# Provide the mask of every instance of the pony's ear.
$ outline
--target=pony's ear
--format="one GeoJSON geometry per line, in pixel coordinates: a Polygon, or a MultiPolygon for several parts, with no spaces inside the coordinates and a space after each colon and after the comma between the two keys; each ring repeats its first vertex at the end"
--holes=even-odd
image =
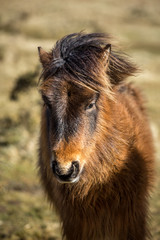
{"type": "Polygon", "coordinates": [[[103,49],[104,50],[103,55],[103,61],[105,69],[106,70],[107,70],[109,62],[110,55],[111,51],[111,44],[107,44],[103,49]]]}
{"type": "Polygon", "coordinates": [[[51,57],[50,54],[45,51],[40,47],[38,47],[38,50],[40,61],[43,67],[46,67],[49,63],[51,61],[51,57]]]}

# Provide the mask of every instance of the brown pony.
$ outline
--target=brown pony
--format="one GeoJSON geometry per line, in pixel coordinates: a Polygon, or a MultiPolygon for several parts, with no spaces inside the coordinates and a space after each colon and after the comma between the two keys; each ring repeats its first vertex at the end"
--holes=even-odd
{"type": "Polygon", "coordinates": [[[48,54],[39,47],[39,54],[43,69],[41,77],[40,91],[44,103],[42,109],[39,160],[39,171],[42,183],[50,202],[54,204],[61,218],[63,231],[63,239],[72,240],[142,240],[149,239],[150,235],[147,226],[148,204],[147,200],[149,191],[152,185],[153,171],[153,150],[151,133],[143,104],[143,99],[138,89],[125,82],[126,77],[134,74],[138,68],[123,54],[111,49],[110,38],[105,34],[96,33],[90,34],[76,33],[63,37],[48,54]]]}

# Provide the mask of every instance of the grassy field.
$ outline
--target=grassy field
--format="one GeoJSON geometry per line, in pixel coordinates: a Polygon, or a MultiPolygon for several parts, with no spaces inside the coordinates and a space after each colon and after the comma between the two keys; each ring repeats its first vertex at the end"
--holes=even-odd
{"type": "Polygon", "coordinates": [[[26,0],[0,0],[0,95],[0,239],[11,240],[61,240],[59,220],[54,210],[52,211],[43,194],[38,178],[36,168],[40,115],[40,108],[41,102],[37,87],[38,78],[40,65],[38,60],[37,47],[40,46],[47,50],[52,48],[56,40],[69,33],[76,32],[83,30],[90,32],[106,32],[110,33],[115,37],[114,42],[118,42],[121,48],[125,50],[133,59],[141,69],[141,73],[129,80],[134,81],[136,85],[140,86],[146,96],[148,112],[150,116],[151,124],[155,141],[156,155],[156,180],[155,189],[151,197],[150,205],[151,215],[150,226],[154,240],[160,240],[160,131],[160,46],[159,42],[160,36],[160,5],[159,0],[136,0],[132,1],[122,0],[121,1],[111,0],[69,0],[65,1],[51,0],[26,0]]]}

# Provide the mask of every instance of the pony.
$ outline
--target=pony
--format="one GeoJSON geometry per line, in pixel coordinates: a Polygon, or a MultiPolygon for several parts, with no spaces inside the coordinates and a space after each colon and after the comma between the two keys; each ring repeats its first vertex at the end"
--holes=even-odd
{"type": "Polygon", "coordinates": [[[142,94],[139,89],[135,87],[133,83],[127,83],[126,78],[135,74],[139,68],[123,53],[118,51],[116,47],[111,46],[111,39],[109,35],[104,33],[88,33],[81,32],[68,35],[57,41],[53,49],[49,52],[44,51],[40,46],[38,48],[42,71],[40,78],[39,90],[43,102],[41,116],[41,127],[39,145],[39,156],[38,165],[41,182],[48,199],[58,212],[62,223],[63,239],[70,240],[143,240],[150,239],[151,235],[148,228],[148,196],[152,187],[154,172],[154,150],[152,136],[142,94]]]}

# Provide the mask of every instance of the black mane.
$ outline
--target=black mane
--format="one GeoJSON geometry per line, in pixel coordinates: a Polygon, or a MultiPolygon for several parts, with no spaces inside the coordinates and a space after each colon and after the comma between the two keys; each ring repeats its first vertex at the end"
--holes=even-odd
{"type": "MultiPolygon", "coordinates": [[[[104,48],[107,44],[111,44],[111,39],[108,34],[100,33],[93,33],[89,34],[79,33],[74,33],[66,36],[57,42],[55,46],[50,53],[52,60],[44,70],[42,75],[45,80],[52,76],[60,76],[67,74],[68,77],[76,79],[82,83],[94,89],[96,89],[101,86],[102,88],[103,83],[99,81],[99,77],[102,71],[102,57],[104,53],[104,48]]],[[[132,63],[129,60],[124,54],[113,50],[111,52],[107,74],[112,85],[113,84],[117,84],[122,81],[127,77],[133,75],[137,70],[136,66],[132,63]]]]}

